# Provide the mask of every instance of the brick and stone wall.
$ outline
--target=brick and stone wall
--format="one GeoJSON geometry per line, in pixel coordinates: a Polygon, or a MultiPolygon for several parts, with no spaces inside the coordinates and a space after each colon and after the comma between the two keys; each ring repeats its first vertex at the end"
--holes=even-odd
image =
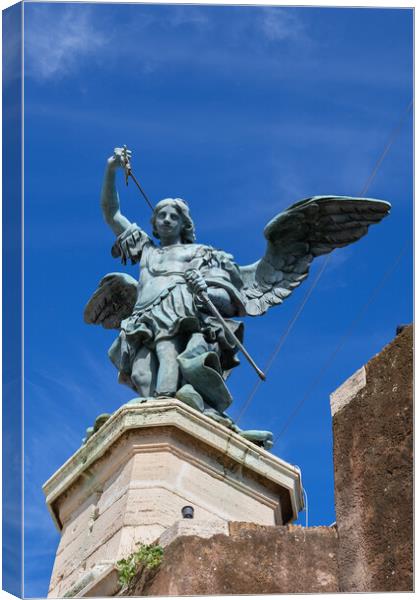
{"type": "Polygon", "coordinates": [[[163,564],[152,573],[139,573],[124,595],[135,596],[219,594],[254,594],[316,592],[408,591],[413,589],[413,521],[412,425],[413,332],[409,326],[376,356],[338,389],[331,397],[334,443],[335,495],[337,527],[256,526],[249,523],[231,523],[224,534],[206,535],[206,540],[196,535],[176,535],[165,548],[163,564]]]}
{"type": "Polygon", "coordinates": [[[164,549],[164,560],[158,571],[149,575],[139,574],[124,595],[135,596],[202,595],[297,593],[312,592],[338,592],[337,557],[337,533],[335,527],[319,527],[303,528],[299,526],[263,526],[236,522],[230,523],[227,535],[217,534],[208,539],[192,535],[177,537],[164,549]]]}
{"type": "Polygon", "coordinates": [[[338,550],[339,586],[341,591],[407,591],[413,589],[413,472],[412,463],[413,441],[413,330],[411,326],[406,328],[388,345],[333,394],[331,400],[333,420],[335,499],[339,543],[338,550]]]}

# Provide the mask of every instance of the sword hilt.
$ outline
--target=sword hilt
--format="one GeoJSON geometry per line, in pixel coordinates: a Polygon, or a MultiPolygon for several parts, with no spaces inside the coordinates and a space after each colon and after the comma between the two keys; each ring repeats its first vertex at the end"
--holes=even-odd
{"type": "Polygon", "coordinates": [[[130,162],[127,151],[128,149],[125,144],[122,149],[121,155],[124,163],[124,170],[126,186],[128,186],[128,181],[129,177],[131,177],[148,205],[153,212],[154,208],[150,200],[137,179],[134,175],[132,171],[130,162]]]}
{"type": "Polygon", "coordinates": [[[128,179],[131,174],[131,165],[128,157],[127,150],[128,150],[127,145],[124,145],[122,151],[122,156],[124,163],[124,167],[125,181],[127,187],[128,185],[128,179]]]}

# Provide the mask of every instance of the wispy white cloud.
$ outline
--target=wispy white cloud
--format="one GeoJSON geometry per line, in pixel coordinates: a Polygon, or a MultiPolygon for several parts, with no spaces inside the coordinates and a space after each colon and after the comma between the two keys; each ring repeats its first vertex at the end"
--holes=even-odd
{"type": "Polygon", "coordinates": [[[81,60],[92,56],[107,43],[106,35],[96,27],[92,12],[79,5],[74,5],[54,14],[49,7],[32,7],[27,22],[25,42],[26,53],[25,60],[26,72],[33,77],[40,80],[62,77],[72,72],[77,67],[81,60]]]}
{"type": "Polygon", "coordinates": [[[138,18],[127,22],[123,25],[114,23],[108,19],[105,13],[100,13],[97,7],[89,7],[76,4],[71,6],[31,6],[27,13],[25,31],[25,74],[41,82],[76,74],[89,61],[95,61],[103,67],[106,61],[113,67],[118,61],[128,60],[147,73],[155,70],[162,61],[163,56],[171,60],[179,60],[186,55],[179,49],[187,46],[183,37],[179,36],[175,45],[171,43],[171,51],[168,55],[166,46],[162,54],[162,41],[161,36],[187,26],[196,32],[209,29],[211,21],[204,10],[194,7],[172,7],[170,11],[163,14],[159,11],[153,12],[139,8],[138,18]],[[139,52],[139,39],[144,43],[139,52]]]}
{"type": "Polygon", "coordinates": [[[165,22],[171,26],[177,27],[181,25],[191,25],[199,28],[203,28],[207,29],[210,25],[210,20],[207,12],[200,7],[186,6],[174,6],[172,11],[165,22]]]}
{"type": "MultiPolygon", "coordinates": [[[[102,69],[124,69],[130,64],[130,71],[152,74],[171,65],[186,65],[190,67],[244,76],[253,73],[258,77],[268,73],[275,79],[295,80],[297,75],[307,84],[315,79],[318,85],[334,80],[348,85],[354,83],[372,85],[372,78],[351,61],[340,58],[340,69],[332,55],[327,62],[321,59],[323,42],[309,25],[308,13],[287,7],[246,7],[148,6],[119,6],[118,20],[110,11],[112,7],[77,4],[62,6],[54,3],[42,6],[28,5],[25,30],[26,62],[26,74],[42,82],[75,74],[87,65],[96,64],[102,69]],[[274,44],[282,52],[272,52],[274,44]]],[[[376,66],[374,82],[396,87],[407,84],[407,73],[389,69],[385,64],[376,66]]]]}
{"type": "MultiPolygon", "coordinates": [[[[264,45],[264,40],[272,43],[295,42],[306,42],[310,39],[304,21],[294,12],[279,8],[256,9],[250,8],[232,14],[232,18],[221,19],[218,7],[173,6],[153,11],[149,8],[139,7],[136,18],[123,22],[113,22],[105,12],[100,12],[97,7],[90,7],[77,4],[70,6],[31,6],[27,14],[25,32],[26,61],[25,66],[26,74],[42,82],[74,74],[89,61],[96,61],[102,66],[112,66],[125,60],[145,73],[152,73],[161,66],[170,63],[198,65],[209,68],[225,68],[227,62],[236,70],[256,62],[260,66],[260,59],[255,56],[262,52],[268,62],[272,63],[264,45]],[[218,43],[213,43],[217,32],[218,43]],[[188,27],[188,36],[182,35],[188,27]]],[[[121,6],[121,15],[125,14],[121,6]]]]}
{"type": "Polygon", "coordinates": [[[276,7],[264,8],[259,20],[259,25],[262,32],[269,40],[274,41],[297,40],[309,39],[305,26],[301,18],[294,12],[276,7]]]}

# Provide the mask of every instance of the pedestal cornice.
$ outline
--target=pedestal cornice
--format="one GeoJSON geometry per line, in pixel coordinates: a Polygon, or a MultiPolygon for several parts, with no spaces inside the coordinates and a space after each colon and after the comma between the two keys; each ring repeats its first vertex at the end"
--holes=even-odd
{"type": "Polygon", "coordinates": [[[53,519],[60,531],[62,526],[54,508],[54,503],[77,479],[89,477],[89,468],[108,451],[118,439],[128,431],[162,427],[171,427],[176,428],[209,447],[222,454],[228,459],[286,490],[290,496],[290,502],[292,513],[290,520],[296,518],[303,505],[300,470],[252,443],[220,424],[183,403],[173,399],[164,399],[135,404],[127,404],[120,407],[102,427],[76,452],[62,466],[43,486],[47,504],[53,519]]]}

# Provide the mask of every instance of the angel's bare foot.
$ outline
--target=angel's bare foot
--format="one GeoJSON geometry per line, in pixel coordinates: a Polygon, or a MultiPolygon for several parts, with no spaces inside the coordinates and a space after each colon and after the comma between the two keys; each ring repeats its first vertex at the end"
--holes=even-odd
{"type": "Polygon", "coordinates": [[[195,390],[193,386],[189,384],[185,384],[176,394],[176,398],[178,399],[199,411],[202,412],[204,411],[204,402],[202,396],[195,390]]]}
{"type": "Polygon", "coordinates": [[[155,392],[153,396],[153,397],[157,399],[162,398],[173,398],[175,397],[175,393],[173,392],[166,392],[162,391],[164,392],[155,392]]]}

